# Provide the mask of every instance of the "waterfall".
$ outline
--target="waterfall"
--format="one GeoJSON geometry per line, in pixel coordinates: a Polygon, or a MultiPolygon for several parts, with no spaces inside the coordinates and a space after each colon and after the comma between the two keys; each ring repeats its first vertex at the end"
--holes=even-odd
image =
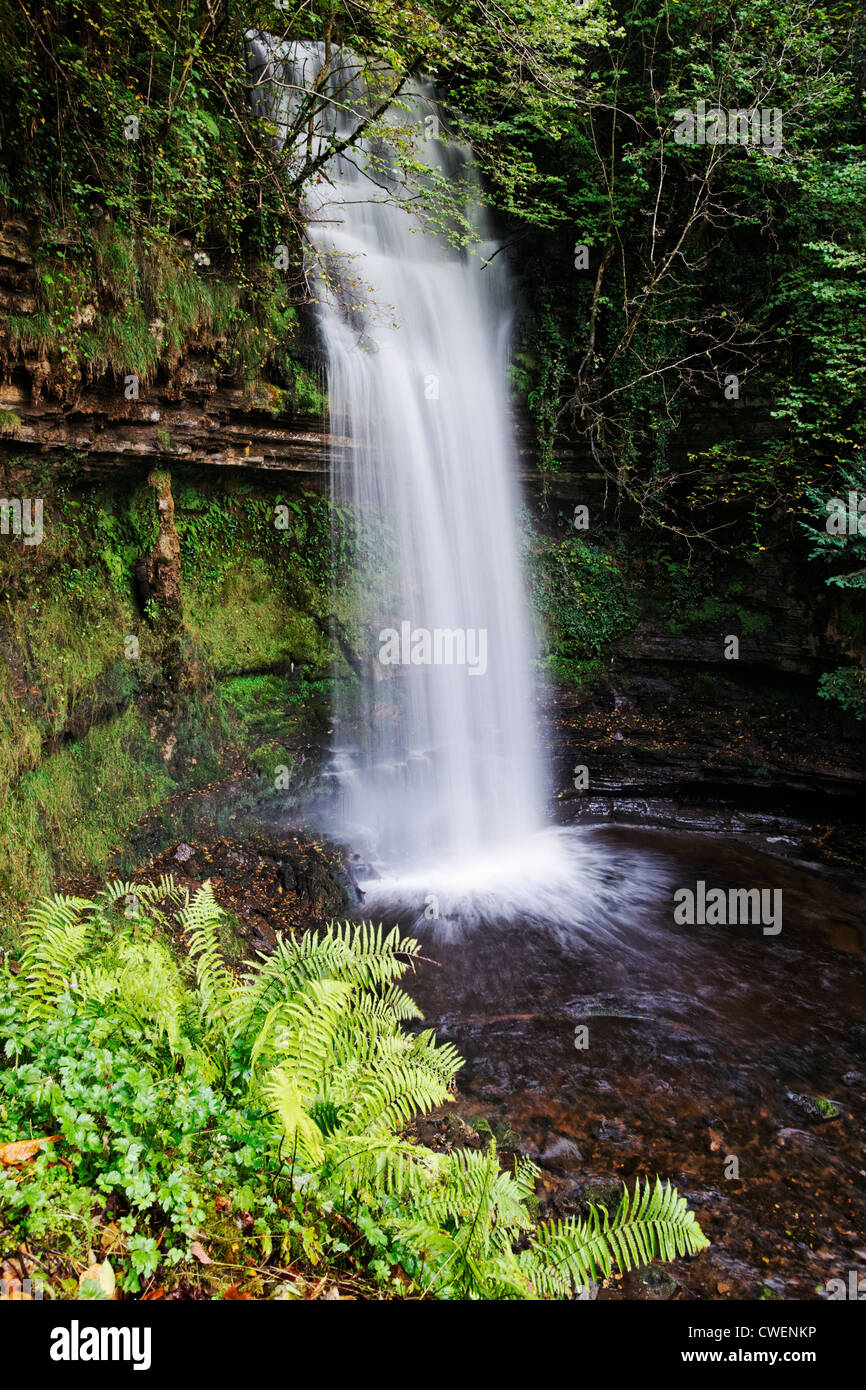
{"type": "MultiPolygon", "coordinates": [[[[536,735],[532,637],[519,551],[519,499],[507,385],[512,292],[504,260],[487,236],[469,151],[436,136],[439,118],[430,87],[418,81],[403,90],[400,109],[390,114],[395,140],[368,142],[331,158],[305,193],[311,276],[326,359],[333,453],[333,501],[355,519],[352,602],[356,626],[347,634],[359,659],[360,686],[341,678],[335,706],[335,774],[340,782],[342,832],[389,872],[405,874],[428,865],[491,865],[495,877],[542,825],[543,779],[536,735]],[[480,238],[468,249],[430,225],[424,209],[445,178],[465,191],[465,216],[480,238]],[[423,164],[413,206],[408,206],[396,151],[409,130],[414,131],[414,154],[423,164]]],[[[272,120],[285,129],[299,98],[315,82],[333,101],[315,131],[316,150],[352,131],[369,98],[366,80],[348,56],[322,80],[323,47],[250,37],[251,70],[275,76],[268,98],[272,120]]]]}

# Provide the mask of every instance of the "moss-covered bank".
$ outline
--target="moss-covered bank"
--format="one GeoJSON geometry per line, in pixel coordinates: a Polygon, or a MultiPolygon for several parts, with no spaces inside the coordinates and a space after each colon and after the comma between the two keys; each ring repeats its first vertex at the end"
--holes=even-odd
{"type": "Polygon", "coordinates": [[[11,905],[48,890],[56,877],[108,868],[132,825],[180,787],[203,785],[231,769],[249,766],[285,794],[292,779],[292,741],[321,727],[326,715],[335,656],[329,634],[331,615],[342,603],[341,577],[330,564],[331,505],[320,496],[238,476],[209,478],[186,472],[125,474],[116,480],[69,486],[35,467],[8,479],[4,492],[43,500],[43,540],[36,545],[10,533],[0,544],[0,811],[0,893],[11,905]]]}

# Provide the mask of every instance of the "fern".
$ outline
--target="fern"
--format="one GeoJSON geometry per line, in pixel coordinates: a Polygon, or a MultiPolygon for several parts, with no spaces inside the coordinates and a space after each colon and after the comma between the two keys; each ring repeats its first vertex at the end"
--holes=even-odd
{"type": "Polygon", "coordinates": [[[420,951],[419,943],[412,939],[401,939],[396,928],[384,937],[382,925],[344,923],[330,924],[324,934],[309,933],[299,941],[279,942],[275,953],[255,964],[245,977],[245,987],[234,1016],[235,1033],[242,1037],[260,1026],[274,1005],[282,999],[288,999],[309,980],[331,978],[339,979],[364,989],[373,989],[389,985],[405,971],[407,962],[420,951]]]}
{"type": "Polygon", "coordinates": [[[116,975],[117,1004],[121,1014],[142,1031],[151,1031],[158,1040],[164,1038],[172,1053],[178,1053],[183,1045],[182,1031],[186,1006],[186,997],[178,967],[169,950],[159,940],[141,941],[124,941],[118,953],[118,967],[116,975]]]}
{"type": "Polygon", "coordinates": [[[116,1032],[152,1055],[195,1057],[200,1076],[217,1077],[230,1102],[253,1106],[270,1151],[264,1166],[275,1189],[288,1182],[322,1213],[366,1206],[372,1221],[413,1258],[418,1290],[439,1297],[526,1299],[566,1298],[587,1281],[649,1261],[696,1254],[708,1243],[682,1197],[668,1184],[646,1182],[625,1193],[614,1216],[591,1207],[588,1217],[535,1225],[529,1206],[540,1170],[527,1158],[503,1172],[494,1144],[483,1152],[437,1153],[407,1138],[406,1127],[416,1116],[448,1101],[461,1058],[451,1044],[439,1044],[429,1029],[408,1033],[403,1025],[422,1016],[398,982],[419,952],[418,942],[369,923],[332,924],[324,931],[285,941],[237,980],[224,961],[217,939],[222,912],[208,882],[192,898],[167,876],[152,884],[110,883],[93,901],[56,896],[35,906],[28,920],[20,976],[15,985],[34,1028],[54,1015],[64,994],[88,1017],[89,1037],[103,1041],[116,1032]],[[186,937],[194,983],[189,983],[168,942],[170,912],[186,937]]]}
{"type": "Polygon", "coordinates": [[[91,919],[83,914],[92,904],[85,899],[56,895],[35,905],[26,919],[21,969],[28,1018],[44,1017],[51,1012],[59,995],[69,988],[75,966],[84,954],[89,942],[92,924],[91,919]]]}
{"type": "Polygon", "coordinates": [[[648,1263],[655,1258],[669,1260],[698,1253],[710,1244],[686,1204],[669,1182],[664,1184],[657,1178],[654,1188],[646,1179],[642,1189],[639,1179],[632,1195],[626,1190],[614,1217],[592,1206],[589,1219],[552,1222],[539,1227],[532,1245],[521,1257],[521,1266],[539,1292],[548,1297],[562,1296],[572,1284],[581,1285],[592,1279],[609,1276],[614,1262],[624,1271],[648,1263]]]}
{"type": "Polygon", "coordinates": [[[190,957],[195,966],[196,981],[204,1017],[212,1025],[226,1018],[238,994],[238,985],[224,963],[218,942],[217,929],[222,910],[216,902],[210,882],[206,881],[191,901],[187,895],[180,917],[180,923],[188,939],[190,957]]]}

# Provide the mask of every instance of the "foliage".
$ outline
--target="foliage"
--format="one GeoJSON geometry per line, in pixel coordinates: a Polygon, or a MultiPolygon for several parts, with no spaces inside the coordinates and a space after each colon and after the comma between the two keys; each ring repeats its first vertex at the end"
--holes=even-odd
{"type": "MultiPolygon", "coordinates": [[[[327,157],[368,137],[367,170],[375,181],[385,172],[377,139],[385,125],[398,157],[391,192],[458,241],[476,238],[463,212],[465,183],[435,177],[417,149],[424,132],[403,91],[415,74],[442,72],[444,86],[460,97],[470,73],[502,112],[490,138],[506,128],[500,93],[508,92],[508,116],[531,131],[561,129],[571,101],[572,64],[579,38],[593,44],[604,30],[600,0],[575,7],[567,0],[545,0],[535,11],[505,0],[496,19],[476,0],[348,7],[326,0],[274,6],[265,0],[219,0],[203,9],[173,0],[145,0],[131,8],[113,0],[42,0],[36,11],[0,0],[6,44],[0,59],[0,107],[3,111],[0,195],[9,214],[37,219],[41,229],[32,312],[12,315],[6,328],[10,346],[52,354],[55,389],[71,395],[81,382],[105,372],[151,380],[161,364],[172,369],[189,349],[205,350],[213,375],[242,375],[253,395],[265,388],[282,408],[318,412],[324,403],[316,378],[304,367],[298,308],[311,300],[302,259],[304,190],[317,178],[327,157]],[[279,60],[263,75],[248,66],[249,36],[259,32],[322,44],[323,70],[304,93],[277,107],[285,77],[279,60]],[[336,136],[333,113],[341,108],[354,116],[348,134],[336,136]],[[357,80],[347,93],[346,53],[357,67],[357,80]],[[277,268],[279,247],[288,251],[288,266],[277,268]]],[[[515,206],[530,175],[516,159],[507,178],[515,206]]]]}
{"type": "Polygon", "coordinates": [[[594,659],[614,640],[630,630],[636,618],[635,606],[614,554],[576,535],[537,535],[529,539],[528,553],[531,598],[542,629],[543,649],[548,667],[560,677],[573,680],[579,676],[578,666],[594,659]]]}
{"type": "Polygon", "coordinates": [[[274,492],[233,479],[214,483],[177,466],[173,478],[182,565],[184,689],[173,710],[171,728],[177,740],[170,770],[160,755],[160,736],[154,733],[154,709],[165,709],[164,648],[133,581],[136,563],[155,546],[156,516],[153,488],[129,482],[72,485],[31,463],[27,487],[45,499],[45,536],[39,547],[0,547],[0,809],[0,895],[9,908],[49,889],[55,873],[108,872],[117,848],[139,816],[154,809],[178,786],[201,785],[241,760],[263,770],[293,763],[287,745],[293,736],[326,718],[333,660],[330,614],[349,620],[347,584],[357,548],[352,516],[320,495],[274,492]],[[233,674],[250,672],[256,700],[231,699],[233,674]],[[288,519],[284,530],[274,525],[278,506],[288,519]]]}
{"type": "Polygon", "coordinates": [[[23,774],[6,796],[0,838],[2,853],[0,892],[7,901],[22,903],[36,891],[47,892],[56,874],[105,871],[125,831],[164,797],[172,785],[139,711],[131,707],[114,719],[90,728],[81,739],[48,754],[37,767],[23,774]]]}
{"type": "Polygon", "coordinates": [[[528,155],[554,192],[537,219],[525,205],[510,226],[510,241],[531,299],[517,359],[548,467],[556,465],[566,444],[578,442],[644,521],[663,525],[680,538],[742,551],[757,550],[768,517],[790,516],[827,464],[866,440],[862,387],[865,327],[862,267],[866,255],[862,142],[862,21],[851,6],[816,8],[802,0],[748,0],[721,8],[705,0],[672,5],[656,0],[629,0],[614,7],[615,21],[583,72],[575,67],[574,109],[565,129],[532,133],[528,155]],[[677,143],[678,110],[695,110],[700,99],[712,108],[779,111],[783,127],[780,153],[756,143],[677,143]],[[771,438],[755,438],[753,406],[772,415],[771,438]],[[699,421],[709,446],[691,449],[684,431],[699,421]],[[575,244],[588,247],[588,266],[575,268],[575,244]],[[738,398],[724,394],[732,375],[738,378],[738,398]]]}
{"type": "Polygon", "coordinates": [[[205,7],[148,0],[130,9],[113,0],[42,0],[37,10],[0,0],[7,41],[0,59],[3,158],[0,191],[10,215],[36,217],[41,228],[32,312],[8,317],[8,343],[53,354],[58,391],[103,371],[153,376],[193,349],[202,374],[245,379],[250,402],[271,412],[322,409],[325,400],[306,358],[303,310],[312,297],[304,266],[304,197],[337,147],[358,158],[360,137],[369,137],[365,168],[375,183],[384,181],[379,136],[387,134],[398,163],[385,180],[390,191],[461,244],[477,237],[463,214],[467,180],[433,178],[419,148],[420,122],[406,88],[418,73],[432,76],[443,108],[443,138],[471,145],[527,295],[514,376],[535,421],[544,470],[558,467],[569,435],[643,517],[690,541],[755,551],[767,514],[790,516],[823,470],[863,445],[865,178],[862,151],[862,19],[851,5],[816,8],[807,0],[738,0],[721,10],[709,0],[531,0],[456,0],[344,6],[325,0],[274,7],[265,0],[217,0],[205,7]],[[678,144],[677,113],[702,101],[730,110],[781,112],[782,150],[756,142],[678,144]],[[324,67],[317,81],[275,109],[286,76],[278,60],[264,76],[247,68],[247,33],[319,43],[324,67]],[[773,412],[774,437],[756,441],[724,387],[735,374],[743,396],[773,412]],[[681,445],[683,427],[708,408],[725,413],[724,439],[696,450],[681,445]],[[355,113],[344,135],[333,124],[336,107],[355,113]],[[347,51],[358,68],[350,91],[343,82],[347,51]],[[575,245],[588,247],[589,267],[575,268],[575,245]],[[276,246],[289,249],[287,270],[274,267],[276,246]]]}
{"type": "Polygon", "coordinates": [[[63,1165],[44,1153],[20,1172],[2,1171],[0,1193],[7,1216],[28,1239],[61,1241],[70,1255],[89,1246],[96,1201],[114,1215],[116,1252],[127,1288],[189,1262],[194,1239],[219,1239],[218,1207],[245,1213],[245,1257],[253,1267],[299,1259],[342,1278],[352,1270],[383,1286],[444,1298],[566,1298],[588,1278],[649,1260],[696,1253],[707,1243],[685,1203],[669,1186],[638,1184],[613,1217],[592,1208],[588,1218],[535,1225],[528,1208],[538,1169],[521,1159],[511,1174],[501,1171],[494,1144],[485,1153],[438,1153],[407,1138],[403,1130],[416,1113],[446,1102],[459,1058],[452,1046],[404,1026],[420,1016],[398,982],[419,951],[418,943],[369,924],[335,924],[261,957],[240,980],[227,966],[218,945],[219,910],[208,883],[191,898],[166,877],[156,884],[112,883],[93,900],[55,897],[33,907],[17,978],[6,967],[0,1025],[5,1063],[0,1069],[0,1138],[47,1132],[61,1135],[63,1165]],[[172,931],[180,931],[189,953],[184,963],[167,944],[172,931]]]}
{"type": "Polygon", "coordinates": [[[866,495],[866,454],[859,453],[851,466],[841,468],[835,473],[833,490],[808,488],[807,496],[821,523],[817,528],[809,522],[802,525],[814,544],[810,558],[820,560],[836,571],[826,578],[827,585],[844,592],[845,598],[840,601],[840,618],[848,617],[849,636],[855,636],[854,651],[859,657],[860,665],[839,667],[821,676],[818,693],[824,698],[838,701],[845,710],[861,721],[866,721],[866,671],[864,649],[864,612],[860,595],[866,587],[866,522],[859,508],[866,495]]]}

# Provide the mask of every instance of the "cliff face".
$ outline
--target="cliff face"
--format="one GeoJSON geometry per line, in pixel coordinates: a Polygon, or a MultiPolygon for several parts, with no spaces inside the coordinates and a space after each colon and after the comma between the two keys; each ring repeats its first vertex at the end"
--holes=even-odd
{"type": "MultiPolygon", "coordinates": [[[[321,415],[303,411],[284,386],[234,379],[219,367],[221,342],[200,331],[133,384],[123,370],[103,371],[80,354],[74,372],[64,359],[63,341],[40,335],[33,228],[9,222],[0,229],[0,496],[41,503],[41,535],[30,544],[12,513],[0,539],[0,787],[0,895],[12,906],[68,875],[114,866],[135,823],[150,811],[163,818],[174,798],[227,775],[252,776],[264,797],[279,783],[282,803],[290,802],[320,739],[334,654],[329,641],[328,514],[326,481],[331,443],[321,415]],[[293,502],[289,530],[274,529],[276,495],[293,502]]],[[[85,298],[75,311],[71,329],[90,323],[96,309],[85,298]]],[[[166,325],[149,325],[158,340],[166,325]]]]}
{"type": "MultiPolygon", "coordinates": [[[[611,491],[591,460],[574,451],[562,471],[545,480],[547,517],[571,518],[576,504],[589,507],[588,535],[614,536],[618,567],[633,610],[627,631],[606,644],[584,679],[552,685],[547,691],[547,731],[557,797],[569,812],[599,805],[598,797],[625,805],[663,797],[687,819],[687,807],[741,807],[817,820],[861,818],[866,777],[863,724],[818,693],[821,675],[842,665],[866,662],[864,621],[843,591],[826,586],[826,570],[809,559],[810,544],[795,517],[783,516],[767,530],[765,551],[748,559],[716,551],[694,561],[703,578],[693,592],[692,579],[669,561],[672,546],[638,526],[634,513],[616,511],[611,491]],[[578,766],[587,767],[588,788],[579,788],[578,766]]],[[[691,447],[708,445],[726,425],[720,417],[689,424],[685,433],[691,447]]],[[[772,427],[767,412],[755,408],[744,427],[756,433],[772,427]]]]}
{"type": "MultiPolygon", "coordinates": [[[[0,330],[0,474],[4,496],[44,497],[47,529],[43,546],[4,535],[0,571],[7,601],[0,627],[0,719],[10,751],[0,766],[0,800],[8,813],[6,855],[23,863],[22,882],[50,883],[55,866],[43,843],[54,834],[81,865],[100,862],[136,817],[176,791],[238,765],[272,772],[291,762],[299,739],[311,764],[324,737],[334,662],[350,673],[350,658],[332,646],[331,632],[352,627],[349,613],[336,626],[326,563],[329,455],[353,443],[329,436],[324,414],[305,413],[266,379],[247,386],[218,369],[218,344],[199,333],[131,393],[124,374],[67,371],[55,343],[12,336],[0,330]],[[117,824],[89,827],[86,846],[67,831],[82,819],[88,784],[107,785],[113,776],[118,798],[117,824]],[[292,500],[294,533],[276,537],[271,516],[277,498],[292,500]],[[23,824],[38,825],[32,845],[20,848],[23,824]],[[63,788],[52,804],[48,783],[63,788]],[[111,769],[123,757],[125,776],[111,769]]],[[[821,797],[855,815],[866,777],[861,726],[816,693],[821,674],[865,651],[863,626],[825,583],[795,525],[781,521],[758,564],[713,554],[698,591],[692,577],[614,496],[610,483],[578,446],[562,451],[557,472],[542,472],[527,422],[518,422],[521,477],[532,514],[527,523],[531,589],[546,627],[545,648],[566,658],[550,664],[544,693],[555,793],[569,810],[613,798],[739,804],[818,815],[821,797]],[[600,596],[579,571],[540,602],[539,546],[554,569],[574,562],[564,537],[581,537],[611,569],[600,596]],[[611,611],[610,627],[581,636],[597,601],[611,611]],[[577,504],[589,509],[586,532],[570,525],[577,504]],[[588,768],[587,791],[574,785],[577,766],[588,768]]],[[[8,222],[0,231],[0,309],[6,318],[34,313],[34,264],[28,227],[8,222]]],[[[680,448],[715,440],[731,427],[729,415],[688,421],[680,448]]],[[[746,409],[737,431],[770,429],[765,413],[746,409]]]]}
{"type": "Polygon", "coordinates": [[[240,386],[216,385],[199,371],[194,356],[184,365],[182,382],[154,383],[142,389],[139,400],[125,400],[121,386],[107,383],[80,391],[72,400],[59,401],[37,390],[51,381],[40,373],[44,364],[30,357],[12,368],[0,388],[0,409],[14,413],[22,423],[8,429],[0,444],[3,459],[13,467],[18,460],[36,455],[50,462],[60,472],[95,478],[125,468],[138,469],[176,463],[206,468],[230,468],[293,473],[301,482],[318,483],[327,476],[330,438],[320,418],[300,415],[278,418],[253,404],[240,386]]]}
{"type": "MultiPolygon", "coordinates": [[[[9,323],[19,316],[35,316],[37,309],[35,230],[24,222],[0,223],[0,419],[4,420],[0,442],[0,467],[39,457],[63,474],[85,477],[104,476],[124,467],[141,469],[175,462],[207,468],[239,468],[288,472],[310,483],[326,475],[331,442],[323,414],[305,413],[292,402],[290,394],[263,379],[251,387],[225,377],[215,365],[221,339],[203,331],[191,336],[181,350],[165,355],[153,379],[132,382],[132,374],[71,371],[63,359],[63,347],[50,338],[11,332],[9,323]]],[[[87,326],[96,320],[97,305],[85,296],[72,312],[71,328],[87,326]]],[[[148,326],[156,351],[165,348],[166,324],[154,318],[148,326]]]]}

